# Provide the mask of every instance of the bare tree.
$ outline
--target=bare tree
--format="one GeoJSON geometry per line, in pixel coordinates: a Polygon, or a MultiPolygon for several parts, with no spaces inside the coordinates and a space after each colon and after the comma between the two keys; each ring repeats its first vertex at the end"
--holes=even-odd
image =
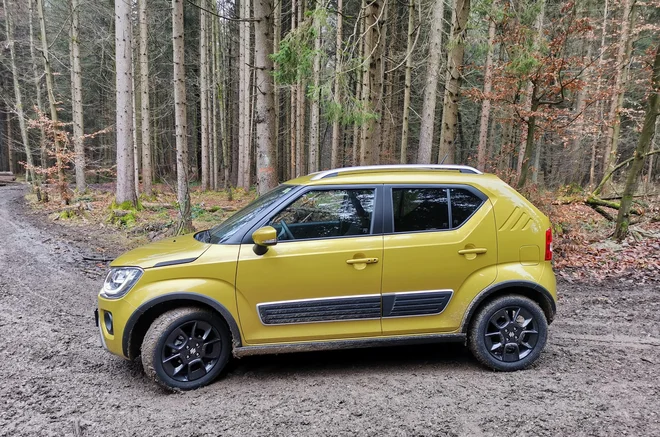
{"type": "MultiPolygon", "coordinates": [[[[28,0],[29,14],[29,36],[30,54],[32,66],[32,70],[38,111],[43,113],[43,105],[40,79],[41,75],[39,71],[36,55],[33,24],[34,18],[34,0],[28,0]]],[[[48,166],[48,160],[46,144],[46,133],[43,125],[40,125],[39,129],[40,133],[40,165],[44,168],[48,166]]]]}
{"type": "Polygon", "coordinates": [[[176,233],[181,234],[193,231],[192,223],[187,166],[188,166],[187,121],[185,71],[184,40],[184,25],[183,4],[184,0],[172,0],[172,32],[173,48],[174,82],[175,128],[177,166],[177,196],[179,207],[179,214],[176,233]]]}
{"type": "Polygon", "coordinates": [[[7,39],[10,50],[10,58],[13,81],[15,100],[15,108],[18,118],[22,141],[26,155],[27,171],[27,175],[26,180],[31,181],[34,185],[35,181],[35,174],[32,153],[29,145],[27,129],[23,107],[21,91],[18,78],[18,72],[16,62],[16,56],[14,44],[13,23],[11,13],[7,7],[7,1],[3,0],[3,7],[5,12],[7,39]]]}
{"type": "Polygon", "coordinates": [[[134,205],[136,201],[136,191],[134,175],[133,122],[133,93],[132,70],[131,4],[128,0],[115,0],[115,24],[116,92],[116,133],[117,169],[116,202],[120,204],[127,202],[134,205]]]}
{"type": "Polygon", "coordinates": [[[461,73],[465,44],[465,36],[467,21],[469,15],[470,5],[470,0],[455,0],[454,19],[452,23],[451,37],[449,43],[451,48],[448,54],[447,70],[441,127],[441,133],[439,151],[439,161],[443,161],[447,163],[453,163],[455,159],[455,146],[458,130],[458,109],[461,73]]]}
{"type": "Polygon", "coordinates": [[[71,72],[72,100],[73,132],[73,139],[75,156],[76,188],[79,193],[86,192],[86,182],[85,173],[86,167],[85,160],[84,137],[83,111],[82,96],[82,76],[80,54],[79,27],[79,0],[70,0],[71,18],[70,36],[71,72]]]}
{"type": "Polygon", "coordinates": [[[239,85],[239,125],[238,142],[239,146],[238,167],[238,186],[245,189],[250,188],[251,178],[251,163],[250,106],[251,84],[250,53],[250,38],[251,28],[249,19],[250,15],[250,0],[240,0],[240,16],[243,20],[239,25],[239,74],[240,78],[239,85]]]}
{"type": "Polygon", "coordinates": [[[152,166],[150,105],[149,84],[149,67],[148,44],[148,31],[147,0],[139,0],[138,7],[139,32],[140,36],[139,49],[140,73],[140,90],[141,96],[140,100],[141,106],[141,138],[142,160],[142,175],[143,191],[145,195],[151,196],[152,192],[152,185],[153,173],[152,166]]]}
{"type": "MultiPolygon", "coordinates": [[[[483,97],[480,120],[480,125],[477,162],[478,169],[485,170],[487,153],[488,135],[488,129],[489,123],[491,102],[489,94],[492,92],[493,66],[493,57],[495,34],[496,28],[494,15],[489,17],[488,38],[488,46],[486,60],[484,68],[484,76],[483,97]]],[[[496,2],[494,1],[492,7],[493,12],[496,7],[496,2]]]]}
{"type": "MultiPolygon", "coordinates": [[[[49,46],[46,31],[43,4],[43,0],[37,0],[37,9],[40,26],[42,49],[42,57],[44,64],[47,91],[49,102],[51,121],[56,128],[58,127],[59,119],[57,108],[57,102],[55,96],[53,78],[50,62],[49,46]]],[[[64,168],[61,153],[61,142],[57,134],[58,133],[54,133],[53,138],[54,149],[56,160],[57,175],[60,194],[64,203],[68,203],[67,185],[64,172],[64,168]]]]}
{"type": "Polygon", "coordinates": [[[255,114],[257,154],[256,159],[258,192],[263,195],[277,185],[276,157],[274,96],[274,86],[272,73],[273,67],[273,62],[270,56],[273,52],[272,23],[272,17],[273,7],[272,0],[255,0],[254,4],[255,26],[255,41],[256,93],[257,91],[255,114]]]}
{"type": "Polygon", "coordinates": [[[318,6],[313,16],[314,46],[315,54],[314,54],[312,75],[313,86],[312,90],[314,94],[311,98],[310,107],[309,145],[308,164],[308,172],[314,172],[318,171],[319,161],[319,148],[320,110],[320,91],[319,87],[320,83],[321,67],[321,29],[320,20],[318,14],[321,6],[318,6]]]}
{"type": "MultiPolygon", "coordinates": [[[[424,94],[417,160],[420,163],[427,164],[431,162],[431,158],[434,130],[438,76],[439,76],[442,44],[442,31],[444,20],[444,0],[435,0],[433,10],[429,40],[429,57],[427,65],[427,70],[425,82],[425,92],[424,94]]],[[[404,112],[408,109],[404,107],[404,112]]],[[[404,154],[402,150],[402,160],[404,154]]],[[[408,68],[406,72],[408,75],[408,68]]]]}
{"type": "MultiPolygon", "coordinates": [[[[335,106],[339,109],[342,100],[341,95],[341,88],[340,77],[342,70],[342,56],[343,34],[343,0],[337,0],[337,20],[336,37],[335,60],[334,94],[333,98],[335,106]]],[[[332,169],[339,167],[340,130],[340,116],[335,116],[333,120],[332,127],[331,165],[332,169]]]]}
{"type": "Polygon", "coordinates": [[[650,92],[648,97],[645,117],[643,126],[633,158],[632,164],[628,174],[618,214],[614,236],[617,240],[622,240],[628,234],[629,217],[633,196],[637,188],[644,165],[645,159],[650,149],[655,131],[655,126],[656,120],[660,114],[660,42],[657,47],[654,60],[650,92]]]}
{"type": "Polygon", "coordinates": [[[626,83],[627,83],[628,61],[630,57],[632,45],[631,31],[634,14],[635,0],[623,0],[622,6],[622,11],[621,32],[617,50],[616,61],[616,71],[614,89],[615,93],[611,102],[608,122],[612,124],[607,131],[605,145],[606,149],[603,158],[603,165],[604,175],[610,172],[616,163],[617,159],[619,135],[620,133],[620,110],[622,106],[626,83]]]}
{"type": "Polygon", "coordinates": [[[206,192],[210,186],[209,137],[209,105],[208,69],[209,65],[208,58],[208,23],[205,7],[199,8],[200,16],[199,56],[200,62],[199,66],[200,70],[199,79],[200,94],[201,148],[201,189],[206,192]]]}

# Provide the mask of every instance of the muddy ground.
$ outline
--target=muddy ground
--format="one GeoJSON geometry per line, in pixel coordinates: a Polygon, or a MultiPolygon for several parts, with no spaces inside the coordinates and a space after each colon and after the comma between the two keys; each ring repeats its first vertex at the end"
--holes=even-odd
{"type": "Polygon", "coordinates": [[[103,264],[83,260],[103,250],[107,257],[115,248],[105,246],[101,237],[84,232],[74,235],[24,209],[22,186],[0,187],[0,436],[118,435],[135,436],[266,435],[338,435],[559,436],[660,436],[660,285],[616,282],[601,284],[559,283],[559,310],[556,321],[551,325],[548,346],[536,366],[524,372],[496,373],[479,366],[462,345],[423,346],[244,358],[233,363],[226,375],[215,383],[197,391],[178,394],[167,393],[145,378],[139,365],[110,355],[101,348],[93,318],[96,295],[101,285],[103,264]]]}

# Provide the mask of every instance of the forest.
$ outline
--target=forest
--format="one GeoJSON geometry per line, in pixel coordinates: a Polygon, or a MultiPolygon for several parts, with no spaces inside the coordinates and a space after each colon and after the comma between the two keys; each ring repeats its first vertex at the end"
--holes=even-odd
{"type": "Polygon", "coordinates": [[[114,183],[114,204],[132,207],[151,196],[157,184],[177,193],[178,233],[191,229],[191,192],[255,188],[260,195],[286,180],[318,170],[345,166],[402,163],[460,163],[494,173],[526,193],[541,191],[583,193],[583,201],[611,220],[618,211],[616,235],[625,236],[636,192],[654,192],[660,179],[659,141],[655,135],[660,111],[660,2],[656,0],[353,0],[105,0],[2,0],[0,64],[0,170],[23,175],[40,200],[67,204],[97,184],[114,183]]]}

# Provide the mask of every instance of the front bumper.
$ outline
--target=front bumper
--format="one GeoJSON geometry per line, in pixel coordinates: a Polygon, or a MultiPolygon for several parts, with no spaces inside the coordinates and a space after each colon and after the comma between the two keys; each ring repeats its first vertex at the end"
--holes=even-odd
{"type": "Polygon", "coordinates": [[[123,352],[122,340],[127,320],[134,313],[135,309],[125,299],[106,299],[100,296],[98,298],[98,308],[95,312],[96,323],[100,333],[101,343],[105,349],[116,355],[127,359],[123,352]],[[112,321],[110,326],[107,322],[108,317],[112,321]]]}

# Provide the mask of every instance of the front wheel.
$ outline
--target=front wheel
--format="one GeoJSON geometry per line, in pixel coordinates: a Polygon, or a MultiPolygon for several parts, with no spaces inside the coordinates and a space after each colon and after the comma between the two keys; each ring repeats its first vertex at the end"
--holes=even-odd
{"type": "Polygon", "coordinates": [[[189,390],[201,387],[213,381],[221,372],[228,362],[231,351],[231,339],[226,323],[213,313],[199,308],[186,307],[172,310],[161,315],[152,323],[143,340],[141,353],[143,366],[146,374],[164,387],[171,389],[189,390]]]}
{"type": "Polygon", "coordinates": [[[538,359],[547,339],[547,321],[545,315],[537,303],[526,297],[515,295],[509,295],[494,299],[480,310],[470,328],[468,339],[469,348],[478,361],[492,369],[504,371],[514,371],[523,369],[529,366],[538,359]]]}

